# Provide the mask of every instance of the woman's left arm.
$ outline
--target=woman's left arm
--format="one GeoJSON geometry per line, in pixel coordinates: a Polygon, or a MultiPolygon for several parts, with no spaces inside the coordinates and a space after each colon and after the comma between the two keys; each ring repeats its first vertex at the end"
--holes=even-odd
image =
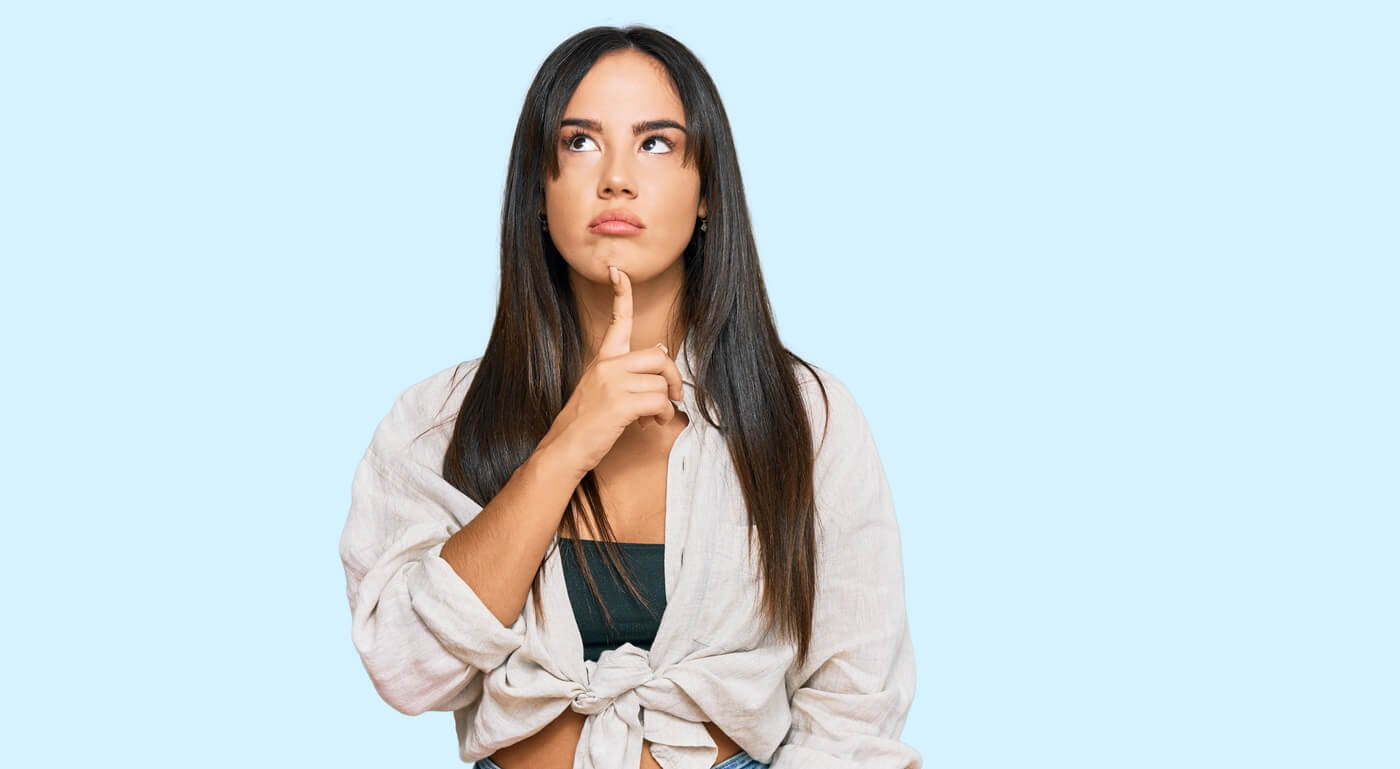
{"type": "Polygon", "coordinates": [[[790,672],[789,682],[801,682],[790,698],[791,728],[770,762],[773,769],[921,769],[921,754],[900,739],[915,691],[916,667],[906,607],[900,536],[886,475],[865,416],[843,383],[825,374],[831,405],[826,438],[815,467],[818,514],[817,585],[813,622],[813,643],[807,664],[790,672]]]}

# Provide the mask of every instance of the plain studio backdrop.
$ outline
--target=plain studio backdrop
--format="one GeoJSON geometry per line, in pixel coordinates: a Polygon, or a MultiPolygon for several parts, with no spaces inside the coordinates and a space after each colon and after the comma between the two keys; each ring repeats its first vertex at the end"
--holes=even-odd
{"type": "Polygon", "coordinates": [[[9,766],[459,766],[451,714],[400,715],[378,698],[353,649],[337,547],[355,465],[394,397],[411,383],[483,352],[498,290],[500,205],[513,128],[529,81],[550,49],[588,25],[646,23],[680,38],[711,70],[732,123],[768,287],[785,342],[847,383],[869,418],[895,495],[920,674],[904,736],[933,768],[1393,767],[1399,765],[1398,368],[1397,17],[1392,3],[790,3],[7,3],[0,15],[0,310],[4,331],[4,743],[9,766]]]}

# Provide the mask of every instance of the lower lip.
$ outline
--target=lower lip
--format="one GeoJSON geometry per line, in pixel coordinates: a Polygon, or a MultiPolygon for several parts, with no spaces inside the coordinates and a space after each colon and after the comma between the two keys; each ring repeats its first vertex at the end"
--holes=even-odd
{"type": "Polygon", "coordinates": [[[627,222],[620,220],[609,220],[593,226],[589,228],[590,232],[598,234],[619,235],[635,235],[640,233],[642,229],[627,222]]]}

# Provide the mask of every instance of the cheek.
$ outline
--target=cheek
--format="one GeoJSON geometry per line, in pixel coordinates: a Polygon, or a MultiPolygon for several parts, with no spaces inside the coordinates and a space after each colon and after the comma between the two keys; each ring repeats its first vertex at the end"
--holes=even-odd
{"type": "Polygon", "coordinates": [[[597,204],[597,176],[579,168],[577,163],[571,164],[563,163],[559,179],[546,182],[547,213],[561,217],[579,216],[597,204]]]}
{"type": "Polygon", "coordinates": [[[689,238],[693,230],[698,227],[698,216],[699,201],[698,182],[681,182],[672,184],[667,194],[669,199],[677,203],[673,206],[668,206],[667,219],[667,227],[684,239],[689,238]]]}
{"type": "Polygon", "coordinates": [[[577,195],[567,187],[546,187],[546,204],[544,209],[553,230],[556,221],[562,231],[566,225],[572,225],[580,215],[581,207],[577,200],[577,195]]]}
{"type": "Polygon", "coordinates": [[[567,158],[561,157],[558,162],[559,178],[548,183],[563,190],[577,190],[584,187],[593,188],[597,181],[597,170],[584,158],[567,158]]]}

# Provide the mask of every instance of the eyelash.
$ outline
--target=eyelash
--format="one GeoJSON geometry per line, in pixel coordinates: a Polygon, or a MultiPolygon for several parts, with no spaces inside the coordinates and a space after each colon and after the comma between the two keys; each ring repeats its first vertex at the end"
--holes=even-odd
{"type": "MultiPolygon", "coordinates": [[[[562,140],[562,146],[567,151],[572,151],[572,145],[575,140],[580,137],[585,137],[592,138],[586,132],[575,130],[562,140]]],[[[675,150],[675,144],[662,134],[653,134],[646,137],[643,141],[654,138],[664,142],[669,150],[675,150]]],[[[647,153],[651,155],[656,153],[647,153]]]]}

